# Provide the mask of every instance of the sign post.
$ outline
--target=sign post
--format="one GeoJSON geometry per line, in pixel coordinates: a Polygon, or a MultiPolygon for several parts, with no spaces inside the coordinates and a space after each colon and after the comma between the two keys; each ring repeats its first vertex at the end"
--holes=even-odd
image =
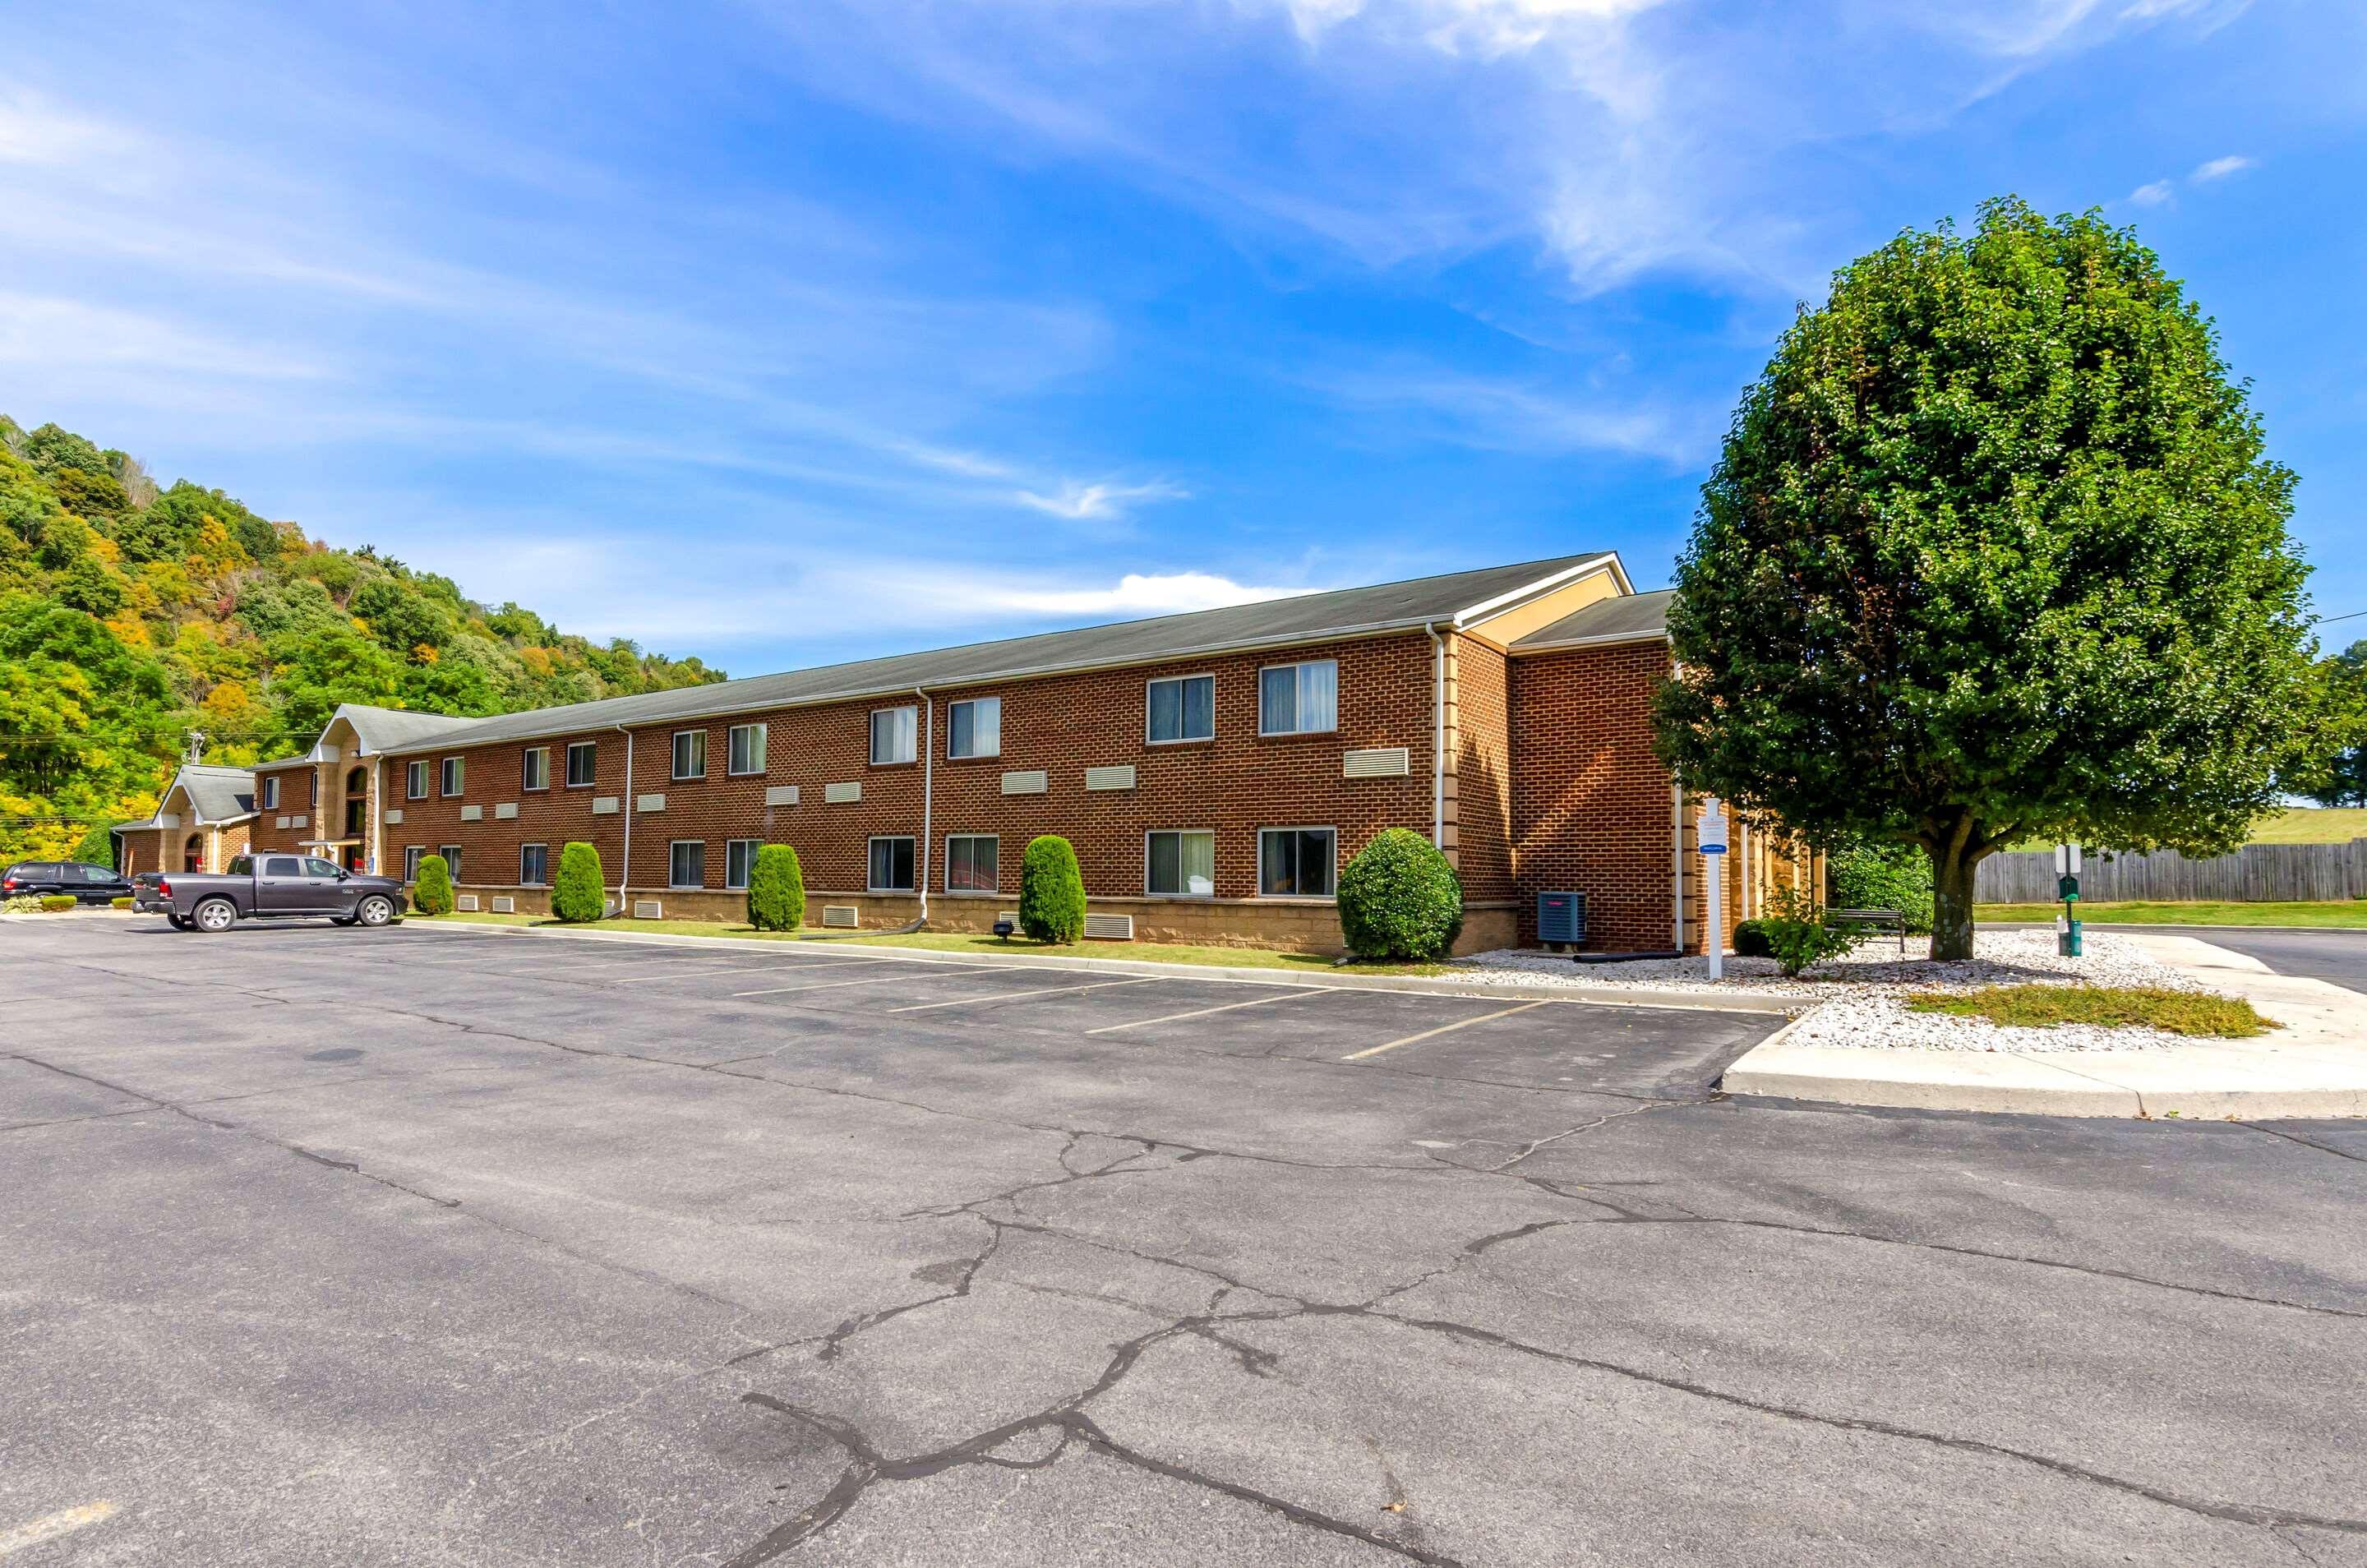
{"type": "Polygon", "coordinates": [[[2082,956],[2082,922],[2076,918],[2076,907],[2081,897],[2078,878],[2081,868],[2081,850],[2078,842],[2057,845],[2056,852],[2058,897],[2064,905],[2064,914],[2057,919],[2058,955],[2082,956]]]}
{"type": "Polygon", "coordinates": [[[1705,861],[1704,887],[1706,916],[1704,940],[1709,976],[1713,981],[1722,979],[1723,966],[1722,875],[1723,857],[1727,852],[1727,823],[1721,802],[1715,796],[1705,797],[1698,828],[1698,846],[1705,861]]]}

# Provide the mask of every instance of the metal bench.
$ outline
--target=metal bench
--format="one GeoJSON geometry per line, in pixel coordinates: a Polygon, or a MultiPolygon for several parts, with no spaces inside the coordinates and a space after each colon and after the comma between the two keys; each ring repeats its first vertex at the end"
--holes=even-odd
{"type": "Polygon", "coordinates": [[[1903,911],[1890,908],[1835,908],[1827,910],[1827,921],[1831,924],[1862,926],[1895,933],[1897,939],[1899,955],[1904,957],[1907,929],[1903,911]]]}

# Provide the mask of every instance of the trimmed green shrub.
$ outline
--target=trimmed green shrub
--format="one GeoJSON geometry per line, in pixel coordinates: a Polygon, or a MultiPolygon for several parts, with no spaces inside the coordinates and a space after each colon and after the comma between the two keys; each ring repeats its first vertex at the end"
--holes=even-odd
{"type": "Polygon", "coordinates": [[[1773,950],[1765,922],[1753,918],[1738,922],[1734,931],[1733,947],[1737,956],[1756,957],[1772,956],[1773,950]]]}
{"type": "Polygon", "coordinates": [[[40,909],[44,912],[54,913],[71,911],[76,907],[77,901],[72,895],[51,895],[40,897],[40,909]]]}
{"type": "Polygon", "coordinates": [[[597,848],[587,841],[572,841],[564,844],[553,886],[550,907],[553,917],[561,922],[581,923],[599,920],[606,913],[605,877],[597,848]]]}
{"type": "Polygon", "coordinates": [[[1376,836],[1350,861],[1338,878],[1337,904],[1343,934],[1351,950],[1365,958],[1427,962],[1446,956],[1462,927],[1464,904],[1458,877],[1439,849],[1422,835],[1407,829],[1392,827],[1376,836]]]}
{"type": "Polygon", "coordinates": [[[1073,846],[1064,838],[1047,834],[1030,840],[1024,852],[1018,917],[1021,929],[1036,941],[1061,944],[1074,943],[1082,935],[1086,909],[1086,896],[1073,846]]]}
{"type": "Polygon", "coordinates": [[[413,893],[413,905],[420,913],[430,916],[439,916],[450,913],[456,906],[448,863],[439,854],[427,854],[420,860],[413,893]]]}
{"type": "Polygon", "coordinates": [[[135,906],[136,901],[131,896],[120,896],[110,899],[110,907],[116,909],[132,909],[135,906]]]}
{"type": "Polygon", "coordinates": [[[1863,928],[1830,926],[1814,900],[1790,888],[1780,888],[1774,893],[1774,913],[1758,922],[1764,930],[1773,956],[1787,978],[1818,963],[1852,951],[1866,938],[1863,928]]]}
{"type": "Polygon", "coordinates": [[[747,903],[749,924],[759,931],[794,931],[801,925],[805,908],[805,895],[799,861],[793,848],[786,844],[764,844],[758,849],[748,878],[747,903]]]}
{"type": "Polygon", "coordinates": [[[1834,852],[1829,862],[1835,900],[1842,908],[1895,908],[1903,913],[1908,931],[1929,934],[1933,923],[1934,896],[1930,856],[1914,845],[1863,845],[1834,852]]]}

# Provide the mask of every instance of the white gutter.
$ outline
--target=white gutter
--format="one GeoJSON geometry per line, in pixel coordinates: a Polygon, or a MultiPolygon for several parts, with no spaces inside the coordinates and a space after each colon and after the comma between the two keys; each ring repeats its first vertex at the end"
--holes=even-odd
{"type": "Polygon", "coordinates": [[[926,690],[915,686],[914,694],[923,696],[925,715],[920,743],[923,750],[923,817],[921,840],[916,856],[916,888],[919,897],[919,919],[925,924],[928,918],[928,855],[932,831],[934,737],[934,699],[926,690]]]}
{"type": "Polygon", "coordinates": [[[1509,656],[1518,658],[1580,649],[1670,641],[1668,633],[1664,629],[1603,634],[1589,637],[1561,639],[1547,643],[1520,643],[1509,646],[1506,650],[1509,656]]]}
{"type": "Polygon", "coordinates": [[[1433,642],[1433,846],[1444,852],[1444,683],[1445,670],[1445,644],[1433,623],[1426,623],[1423,627],[1433,642]]]}
{"type": "Polygon", "coordinates": [[[628,750],[624,795],[620,805],[623,820],[623,843],[618,888],[618,915],[629,915],[629,856],[632,821],[637,810],[637,802],[633,794],[634,739],[631,729],[620,723],[612,727],[627,738],[628,750]]]}
{"type": "Polygon", "coordinates": [[[384,791],[383,755],[374,758],[369,786],[369,795],[371,807],[368,852],[366,865],[368,874],[379,874],[382,863],[381,815],[384,791]]]}

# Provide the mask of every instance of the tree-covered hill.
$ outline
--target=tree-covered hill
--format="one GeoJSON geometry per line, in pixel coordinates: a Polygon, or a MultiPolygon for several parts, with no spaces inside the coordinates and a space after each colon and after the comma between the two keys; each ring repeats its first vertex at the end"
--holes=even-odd
{"type": "Polygon", "coordinates": [[[696,659],[674,660],[619,639],[603,647],[560,631],[511,602],[493,608],[467,599],[450,579],[413,570],[370,547],[334,549],[223,494],[184,480],[161,490],[136,459],[50,423],[29,432],[0,414],[0,863],[32,855],[107,856],[106,826],[149,814],[195,730],[206,734],[205,761],[235,765],[286,755],[306,746],[341,702],[483,716],[722,680],[696,659]]]}

